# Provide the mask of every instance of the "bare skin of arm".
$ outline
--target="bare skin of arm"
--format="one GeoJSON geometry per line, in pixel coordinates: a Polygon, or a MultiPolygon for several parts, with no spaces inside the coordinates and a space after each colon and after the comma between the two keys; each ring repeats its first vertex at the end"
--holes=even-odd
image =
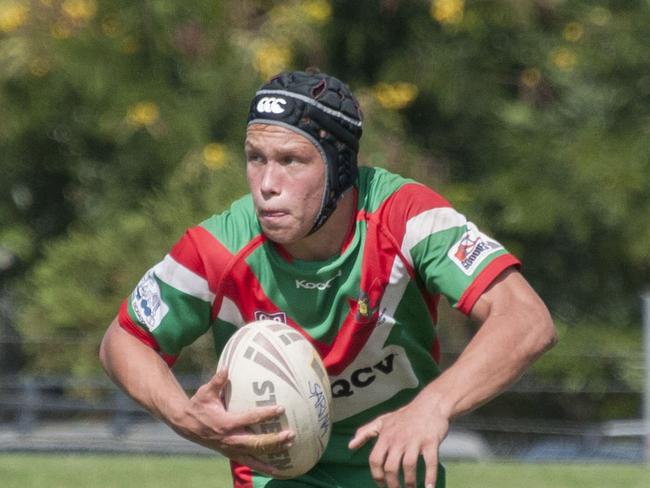
{"type": "Polygon", "coordinates": [[[349,444],[350,449],[357,449],[373,438],[376,442],[369,458],[371,474],[377,485],[399,488],[399,474],[403,472],[405,487],[412,488],[416,486],[416,466],[419,456],[423,457],[426,466],[425,487],[435,487],[439,447],[447,434],[451,420],[476,408],[497,395],[518,379],[533,362],[554,345],[557,339],[553,322],[545,305],[519,272],[509,268],[498,278],[475,303],[470,316],[482,325],[455,363],[421,391],[415,399],[400,409],[381,416],[359,428],[349,444]]]}
{"type": "Polygon", "coordinates": [[[166,423],[181,436],[194,442],[217,451],[235,461],[271,474],[276,471],[273,467],[257,460],[253,456],[264,453],[276,452],[287,448],[294,438],[294,433],[290,431],[256,435],[247,432],[244,427],[274,418],[284,413],[281,406],[260,407],[244,413],[227,412],[221,400],[221,392],[227,382],[227,372],[218,372],[191,397],[187,395],[168,366],[156,352],[120,327],[116,318],[107,330],[100,347],[100,360],[107,373],[125,392],[153,415],[166,423]]]}

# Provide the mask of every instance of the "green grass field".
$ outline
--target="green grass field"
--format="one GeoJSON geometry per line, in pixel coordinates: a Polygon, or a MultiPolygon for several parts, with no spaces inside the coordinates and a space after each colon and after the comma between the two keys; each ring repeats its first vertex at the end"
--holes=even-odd
{"type": "MultiPolygon", "coordinates": [[[[227,463],[221,458],[216,459],[183,457],[64,455],[13,455],[0,455],[0,487],[5,488],[73,488],[85,487],[102,488],[134,487],[141,488],[168,488],[207,487],[224,488],[230,486],[230,477],[227,463]]],[[[495,463],[448,463],[448,488],[625,488],[650,488],[650,468],[638,465],[611,465],[533,464],[495,463]]]]}

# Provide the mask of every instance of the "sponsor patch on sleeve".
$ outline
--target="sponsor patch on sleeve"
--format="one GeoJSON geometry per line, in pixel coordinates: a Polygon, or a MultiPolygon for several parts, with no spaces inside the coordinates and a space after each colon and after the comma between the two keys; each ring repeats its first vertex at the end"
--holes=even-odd
{"type": "Polygon", "coordinates": [[[165,315],[168,313],[169,309],[162,299],[159,285],[151,269],[143,277],[138,284],[132,295],[132,307],[139,321],[145,325],[152,333],[160,324],[165,315]]]}
{"type": "Polygon", "coordinates": [[[479,231],[475,225],[468,221],[468,230],[462,236],[459,241],[452,246],[448,253],[448,257],[467,275],[472,275],[484,259],[495,252],[504,249],[501,244],[479,231]]]}

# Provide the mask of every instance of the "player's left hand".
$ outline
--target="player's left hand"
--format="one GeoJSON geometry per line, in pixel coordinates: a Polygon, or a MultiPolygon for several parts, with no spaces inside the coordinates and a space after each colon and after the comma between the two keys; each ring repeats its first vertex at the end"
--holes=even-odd
{"type": "Polygon", "coordinates": [[[449,419],[432,404],[421,397],[416,397],[412,402],[397,410],[380,416],[359,428],[348,445],[349,449],[357,449],[372,439],[376,440],[368,460],[372,477],[379,486],[391,488],[400,488],[400,472],[402,470],[405,488],[416,488],[416,471],[418,459],[422,455],[426,467],[425,488],[435,488],[437,474],[439,446],[446,436],[449,428],[449,419]]]}

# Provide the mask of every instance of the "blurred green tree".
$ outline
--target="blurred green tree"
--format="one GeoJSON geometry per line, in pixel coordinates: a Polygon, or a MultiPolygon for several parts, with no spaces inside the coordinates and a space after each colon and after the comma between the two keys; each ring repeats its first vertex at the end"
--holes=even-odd
{"type": "Polygon", "coordinates": [[[100,335],[139,276],[165,252],[187,226],[224,207],[235,196],[245,191],[240,153],[249,96],[262,81],[280,70],[317,66],[346,80],[360,97],[366,120],[361,161],[386,167],[427,182],[524,260],[524,272],[562,321],[569,324],[605,323],[612,332],[638,324],[638,293],[650,280],[650,69],[649,44],[650,6],[647,1],[451,0],[304,0],[189,1],[98,2],[94,0],[30,1],[0,0],[0,211],[0,244],[24,263],[17,277],[24,296],[17,318],[20,331],[37,345],[30,363],[39,370],[89,372],[98,368],[94,353],[100,335]]]}

